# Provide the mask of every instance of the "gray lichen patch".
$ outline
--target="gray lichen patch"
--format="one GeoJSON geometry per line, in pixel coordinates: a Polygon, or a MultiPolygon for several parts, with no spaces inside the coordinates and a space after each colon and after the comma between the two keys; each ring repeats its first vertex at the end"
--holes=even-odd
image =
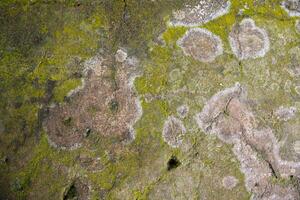
{"type": "Polygon", "coordinates": [[[234,188],[238,183],[238,179],[237,179],[233,176],[227,176],[222,179],[222,183],[223,187],[230,190],[234,188]]]}
{"type": "Polygon", "coordinates": [[[186,105],[182,105],[178,107],[177,110],[177,114],[178,114],[180,118],[185,118],[187,115],[189,111],[189,107],[186,105]]]}
{"type": "Polygon", "coordinates": [[[205,1],[201,0],[197,0],[196,3],[192,4],[186,4],[183,9],[179,10],[173,12],[173,15],[171,20],[171,24],[177,26],[195,26],[200,25],[207,22],[219,17],[229,12],[230,6],[230,1],[226,0],[207,0],[205,1]]]}
{"type": "Polygon", "coordinates": [[[300,1],[298,0],[286,0],[282,2],[282,7],[289,15],[289,16],[293,17],[296,16],[300,16],[300,1]]]}
{"type": "Polygon", "coordinates": [[[254,21],[253,20],[248,18],[249,19],[245,19],[239,24],[234,25],[234,26],[229,36],[229,40],[233,53],[241,60],[245,59],[263,57],[269,51],[270,45],[269,38],[267,32],[263,29],[256,26],[254,21]]]}
{"type": "Polygon", "coordinates": [[[59,148],[65,148],[72,149],[78,147],[82,142],[84,138],[91,134],[98,134],[107,137],[118,137],[126,143],[134,139],[134,134],[133,125],[141,115],[141,108],[137,97],[133,87],[133,82],[136,75],[125,66],[119,66],[116,72],[110,67],[112,60],[108,58],[104,59],[95,57],[86,63],[84,86],[72,94],[65,103],[49,109],[49,114],[45,121],[44,126],[47,131],[49,141],[55,146],[59,148]],[[88,129],[89,135],[86,134],[88,129]]]}
{"type": "Polygon", "coordinates": [[[124,50],[120,49],[118,50],[117,51],[115,55],[115,58],[117,62],[121,62],[121,63],[125,61],[127,57],[127,54],[124,50]]]}
{"type": "Polygon", "coordinates": [[[244,114],[248,111],[243,107],[246,107],[239,102],[244,98],[246,94],[244,90],[238,82],[234,87],[228,88],[215,94],[206,104],[201,112],[195,117],[199,127],[205,132],[209,132],[214,134],[218,134],[223,140],[228,141],[232,141],[240,135],[244,128],[242,123],[249,124],[254,120],[252,115],[244,114]]]}
{"type": "Polygon", "coordinates": [[[274,113],[276,117],[280,120],[285,121],[287,121],[295,117],[297,111],[296,107],[284,107],[283,106],[279,107],[277,110],[276,109],[274,113]]]}
{"type": "Polygon", "coordinates": [[[273,178],[295,176],[300,176],[300,163],[296,162],[283,160],[279,154],[280,145],[270,128],[266,127],[259,127],[247,101],[245,89],[238,84],[233,87],[228,88],[215,94],[206,104],[201,112],[195,116],[199,126],[205,133],[214,134],[218,136],[223,141],[227,143],[233,144],[233,151],[241,165],[241,170],[245,175],[245,183],[247,190],[253,194],[253,199],[268,199],[272,197],[281,198],[283,194],[288,193],[294,199],[300,198],[299,194],[295,186],[291,185],[284,185],[274,184],[269,181],[273,178]]]}
{"type": "Polygon", "coordinates": [[[164,141],[172,147],[174,148],[179,147],[182,143],[184,134],[186,134],[186,130],[181,120],[178,119],[172,116],[171,116],[165,121],[162,134],[164,141]]]}
{"type": "Polygon", "coordinates": [[[211,62],[215,60],[215,58],[223,53],[223,47],[222,42],[220,38],[209,31],[205,29],[199,28],[193,28],[188,31],[177,43],[182,49],[185,55],[190,56],[191,56],[195,59],[202,62],[211,62]]]}

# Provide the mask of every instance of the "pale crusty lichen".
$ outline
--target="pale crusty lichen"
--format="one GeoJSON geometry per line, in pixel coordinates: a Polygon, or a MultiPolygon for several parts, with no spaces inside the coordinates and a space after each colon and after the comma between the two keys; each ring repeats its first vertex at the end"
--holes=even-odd
{"type": "Polygon", "coordinates": [[[296,31],[299,35],[300,33],[300,20],[297,20],[295,24],[296,31]]]}
{"type": "Polygon", "coordinates": [[[183,138],[182,138],[186,132],[186,130],[182,122],[178,119],[173,116],[171,116],[165,121],[162,134],[164,141],[172,147],[174,148],[178,147],[182,144],[183,138]]]}
{"type": "Polygon", "coordinates": [[[221,39],[216,35],[205,29],[201,28],[194,28],[187,31],[187,32],[181,39],[177,41],[178,47],[179,45],[182,49],[185,55],[190,56],[199,61],[206,62],[211,62],[213,61],[219,56],[223,53],[223,47],[221,39]]]}
{"type": "Polygon", "coordinates": [[[230,1],[226,0],[207,0],[209,1],[198,0],[195,5],[186,4],[184,8],[180,10],[174,11],[173,14],[171,21],[171,25],[180,26],[195,26],[200,25],[224,15],[229,12],[230,6],[231,5],[230,1]]]}
{"type": "Polygon", "coordinates": [[[127,57],[127,53],[122,49],[121,49],[117,50],[117,51],[115,55],[115,58],[117,62],[121,62],[121,63],[125,61],[127,57]]]}
{"type": "Polygon", "coordinates": [[[300,16],[300,1],[298,0],[285,0],[284,2],[283,0],[281,7],[287,12],[289,16],[293,17],[298,16],[300,16]]]}
{"type": "Polygon", "coordinates": [[[243,20],[240,24],[236,24],[229,35],[229,40],[233,53],[241,60],[252,58],[256,58],[265,56],[265,54],[269,51],[270,47],[269,37],[268,36],[267,32],[263,29],[256,26],[254,21],[248,18],[243,20]]]}
{"type": "Polygon", "coordinates": [[[223,187],[230,190],[234,188],[238,183],[238,180],[233,176],[227,176],[223,178],[222,181],[223,187]]]}
{"type": "Polygon", "coordinates": [[[195,116],[199,126],[204,132],[217,135],[221,140],[227,143],[233,144],[233,151],[237,158],[241,164],[241,170],[245,175],[245,185],[249,192],[253,193],[253,199],[267,199],[273,196],[277,198],[282,198],[285,193],[288,193],[291,197],[296,199],[300,197],[293,186],[289,185],[288,186],[274,185],[270,183],[270,178],[280,176],[284,177],[293,176],[300,176],[300,162],[286,161],[282,159],[279,153],[280,146],[271,129],[259,127],[257,121],[254,116],[247,103],[247,101],[245,89],[240,86],[240,84],[236,84],[235,86],[219,92],[208,101],[201,112],[195,116]]]}
{"type": "Polygon", "coordinates": [[[295,107],[284,107],[282,106],[277,109],[276,109],[274,113],[276,117],[280,120],[285,121],[287,121],[295,117],[297,110],[297,108],[295,107]]]}

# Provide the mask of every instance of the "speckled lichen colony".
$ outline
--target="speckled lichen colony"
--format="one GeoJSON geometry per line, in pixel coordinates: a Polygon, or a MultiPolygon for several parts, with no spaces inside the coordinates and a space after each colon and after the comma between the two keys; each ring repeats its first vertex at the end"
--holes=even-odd
{"type": "Polygon", "coordinates": [[[300,0],[144,0],[86,1],[74,0],[49,3],[34,1],[17,2],[8,0],[0,3],[0,20],[5,28],[0,33],[0,88],[2,100],[0,104],[0,199],[70,199],[170,200],[194,199],[217,200],[296,200],[300,199],[300,8],[300,0]]]}

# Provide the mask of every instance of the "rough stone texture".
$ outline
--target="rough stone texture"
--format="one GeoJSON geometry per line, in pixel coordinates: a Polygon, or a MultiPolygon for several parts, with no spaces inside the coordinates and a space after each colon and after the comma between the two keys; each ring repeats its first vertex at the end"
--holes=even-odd
{"type": "Polygon", "coordinates": [[[289,15],[297,12],[297,1],[257,0],[232,0],[228,1],[207,0],[152,0],[54,1],[24,1],[6,0],[0,2],[0,166],[0,199],[64,199],[63,195],[69,193],[69,198],[130,200],[165,199],[179,200],[186,199],[220,200],[273,199],[299,199],[300,177],[300,114],[294,110],[300,108],[300,50],[299,17],[289,15]],[[232,50],[230,45],[238,39],[240,44],[232,50]],[[262,52],[267,49],[266,37],[271,44],[268,53],[262,52]],[[234,40],[230,44],[229,35],[234,40]]]}
{"type": "Polygon", "coordinates": [[[191,56],[195,59],[204,62],[211,62],[215,60],[215,58],[223,53],[223,48],[221,39],[207,30],[205,29],[195,28],[189,30],[177,43],[182,49],[185,55],[190,56],[191,56]]]}
{"type": "Polygon", "coordinates": [[[140,115],[141,109],[132,84],[134,77],[130,74],[125,66],[118,68],[118,71],[115,82],[111,79],[112,73],[112,69],[108,67],[102,58],[95,57],[86,63],[86,78],[83,86],[80,86],[80,90],[77,89],[71,93],[69,102],[50,108],[48,117],[45,122],[45,127],[47,131],[49,139],[53,145],[62,148],[69,148],[73,149],[81,145],[86,132],[102,135],[108,137],[117,136],[123,141],[133,141],[135,133],[132,127],[140,115]]]}
{"type": "Polygon", "coordinates": [[[204,1],[202,0],[198,0],[193,4],[186,4],[183,9],[174,11],[172,16],[171,23],[172,25],[179,26],[195,26],[200,25],[207,22],[219,17],[225,14],[229,11],[230,7],[230,1],[224,0],[208,0],[204,1]]]}
{"type": "Polygon", "coordinates": [[[206,104],[201,112],[195,117],[199,126],[204,132],[217,135],[223,142],[234,144],[233,151],[241,164],[241,169],[245,176],[245,180],[246,188],[253,193],[253,199],[267,199],[272,197],[281,198],[280,196],[287,192],[292,198],[296,199],[300,198],[299,194],[296,192],[297,188],[290,186],[273,185],[270,181],[271,177],[278,178],[278,176],[288,177],[289,176],[300,176],[300,163],[287,161],[283,160],[279,154],[280,148],[278,142],[270,128],[259,128],[253,114],[247,105],[247,101],[245,89],[244,89],[237,83],[234,87],[228,88],[215,94],[206,104]]]}
{"type": "Polygon", "coordinates": [[[256,26],[254,21],[251,19],[243,19],[241,23],[237,25],[234,26],[229,36],[229,39],[231,47],[233,52],[238,58],[242,60],[245,59],[263,57],[269,51],[270,45],[269,39],[267,34],[265,30],[256,26]]]}
{"type": "Polygon", "coordinates": [[[171,116],[165,121],[162,134],[164,141],[170,145],[170,146],[175,148],[181,145],[183,140],[182,138],[183,136],[186,132],[186,130],[182,122],[178,119],[172,116],[171,116]]]}

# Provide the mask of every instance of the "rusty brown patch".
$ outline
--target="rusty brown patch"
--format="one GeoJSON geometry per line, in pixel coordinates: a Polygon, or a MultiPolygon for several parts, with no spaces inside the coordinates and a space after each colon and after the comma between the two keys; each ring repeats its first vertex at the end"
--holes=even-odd
{"type": "Polygon", "coordinates": [[[132,139],[133,135],[133,131],[132,126],[137,117],[138,110],[137,103],[137,99],[131,84],[132,79],[132,72],[129,72],[129,67],[120,64],[114,67],[113,59],[94,58],[86,65],[86,76],[83,88],[80,91],[73,93],[68,102],[49,109],[49,114],[44,124],[51,142],[58,147],[63,148],[74,148],[81,144],[84,138],[91,134],[96,134],[109,137],[110,136],[119,137],[122,139],[132,139]]]}

